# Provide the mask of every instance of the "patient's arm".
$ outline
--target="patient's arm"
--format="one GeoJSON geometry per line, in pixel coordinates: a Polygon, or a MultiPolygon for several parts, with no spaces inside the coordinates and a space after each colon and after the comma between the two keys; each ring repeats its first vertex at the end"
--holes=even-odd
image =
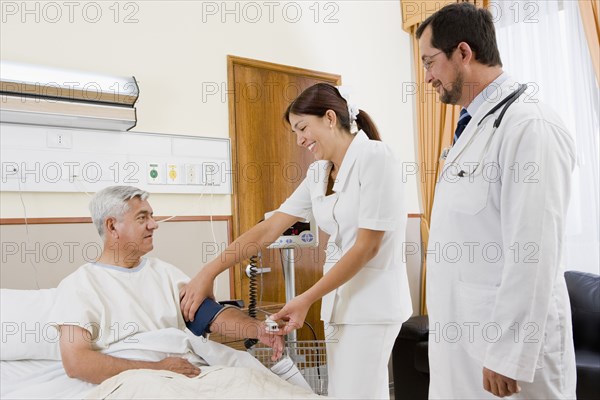
{"type": "Polygon", "coordinates": [[[284,346],[284,341],[282,336],[267,333],[265,324],[261,321],[250,317],[237,308],[231,307],[220,312],[210,326],[211,332],[215,332],[223,335],[237,339],[251,338],[255,338],[273,349],[273,354],[272,358],[274,361],[280,358],[282,354],[284,346]]]}
{"type": "Polygon", "coordinates": [[[169,357],[157,362],[135,361],[109,356],[92,349],[92,340],[90,332],[78,326],[70,325],[60,325],[60,347],[63,366],[68,376],[92,383],[97,384],[124,371],[132,369],[144,369],[167,370],[182,374],[189,377],[195,377],[200,373],[200,369],[182,358],[169,357]]]}
{"type": "Polygon", "coordinates": [[[213,287],[214,281],[217,275],[234,265],[254,255],[258,247],[267,245],[273,242],[288,228],[301,219],[281,212],[275,212],[271,217],[261,222],[240,236],[232,243],[217,257],[205,265],[188,284],[180,289],[180,305],[185,321],[193,321],[197,310],[206,297],[214,298],[213,287]]]}

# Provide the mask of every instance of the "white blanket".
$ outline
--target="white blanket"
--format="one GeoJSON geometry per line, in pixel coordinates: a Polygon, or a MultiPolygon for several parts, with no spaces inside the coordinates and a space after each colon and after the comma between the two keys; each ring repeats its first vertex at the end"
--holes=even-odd
{"type": "Polygon", "coordinates": [[[87,395],[86,399],[244,399],[315,399],[321,397],[313,393],[284,381],[268,371],[264,371],[247,368],[233,367],[202,367],[202,372],[198,377],[190,378],[168,371],[144,370],[131,370],[120,374],[104,382],[87,395]]]}
{"type": "Polygon", "coordinates": [[[201,366],[202,373],[197,378],[189,378],[169,371],[139,370],[126,371],[108,380],[97,386],[67,377],[60,361],[18,361],[2,362],[2,399],[33,398],[134,398],[138,399],[149,398],[269,398],[290,399],[319,398],[319,396],[282,380],[272,373],[248,353],[236,350],[177,329],[171,328],[139,334],[112,345],[106,353],[116,357],[148,361],[156,361],[169,356],[177,356],[184,357],[195,363],[201,361],[198,356],[212,366],[201,366]]]}

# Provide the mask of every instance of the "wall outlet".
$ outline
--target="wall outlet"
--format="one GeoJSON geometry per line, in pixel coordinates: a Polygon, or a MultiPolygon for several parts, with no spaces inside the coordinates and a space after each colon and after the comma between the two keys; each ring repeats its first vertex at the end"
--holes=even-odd
{"type": "Polygon", "coordinates": [[[194,185],[199,184],[200,174],[199,169],[199,165],[195,164],[185,164],[185,184],[188,185],[194,185]]]}
{"type": "Polygon", "coordinates": [[[51,148],[72,149],[72,136],[70,133],[56,132],[47,132],[47,147],[51,148]]]}

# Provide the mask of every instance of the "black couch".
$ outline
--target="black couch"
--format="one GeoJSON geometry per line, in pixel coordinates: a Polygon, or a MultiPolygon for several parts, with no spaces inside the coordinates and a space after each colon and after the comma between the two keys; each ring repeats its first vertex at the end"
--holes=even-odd
{"type": "MultiPolygon", "coordinates": [[[[573,330],[577,369],[577,399],[582,400],[599,398],[600,366],[600,276],[592,274],[574,271],[566,271],[565,278],[571,303],[573,330]]],[[[429,375],[428,348],[429,325],[427,316],[414,316],[404,323],[394,345],[392,356],[395,399],[399,400],[403,399],[416,400],[428,398],[429,375]]]]}
{"type": "Polygon", "coordinates": [[[573,330],[577,369],[577,399],[581,400],[592,399],[599,399],[600,393],[600,276],[592,274],[573,271],[566,271],[565,277],[569,293],[572,314],[573,330]]]}
{"type": "Polygon", "coordinates": [[[392,358],[394,389],[395,399],[399,400],[403,399],[412,400],[428,399],[429,375],[428,350],[428,344],[429,328],[428,317],[425,315],[412,317],[402,324],[401,330],[396,340],[392,353],[392,358]]]}

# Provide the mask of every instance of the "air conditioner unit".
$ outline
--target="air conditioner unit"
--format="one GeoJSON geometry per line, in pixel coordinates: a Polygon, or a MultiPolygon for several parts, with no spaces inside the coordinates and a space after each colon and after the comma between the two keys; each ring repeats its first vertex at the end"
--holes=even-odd
{"type": "Polygon", "coordinates": [[[135,104],[139,95],[139,90],[135,77],[115,77],[76,71],[57,69],[10,62],[0,61],[0,122],[7,123],[27,124],[107,130],[126,131],[134,127],[137,123],[135,104]]]}

